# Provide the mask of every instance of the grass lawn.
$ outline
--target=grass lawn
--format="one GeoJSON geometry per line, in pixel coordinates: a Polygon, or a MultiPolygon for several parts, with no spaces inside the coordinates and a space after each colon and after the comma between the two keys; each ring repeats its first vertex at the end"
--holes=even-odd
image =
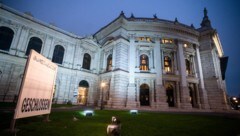
{"type": "MultiPolygon", "coordinates": [[[[130,115],[128,111],[118,111],[96,110],[93,117],[85,117],[80,114],[79,111],[70,111],[52,112],[50,116],[51,122],[43,122],[44,116],[39,116],[21,119],[17,120],[16,128],[21,129],[17,132],[17,136],[106,136],[106,130],[107,126],[110,122],[113,115],[117,116],[121,120],[122,128],[121,132],[122,136],[235,136],[240,135],[240,119],[231,118],[218,116],[194,115],[178,114],[158,113],[142,112],[137,115],[130,115]],[[75,116],[79,119],[77,121],[73,121],[73,116],[75,116]]],[[[12,113],[1,113],[0,118],[0,136],[7,136],[14,135],[6,132],[2,126],[7,126],[10,124],[6,123],[12,117],[12,113]]]]}

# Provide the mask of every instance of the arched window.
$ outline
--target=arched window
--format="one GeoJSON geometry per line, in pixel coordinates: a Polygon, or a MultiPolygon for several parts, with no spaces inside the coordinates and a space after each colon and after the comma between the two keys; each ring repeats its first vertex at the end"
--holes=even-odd
{"type": "Polygon", "coordinates": [[[149,67],[148,56],[144,54],[140,56],[140,70],[147,71],[149,70],[149,67]]]}
{"type": "Polygon", "coordinates": [[[110,54],[107,59],[107,66],[106,71],[111,71],[112,69],[112,54],[110,54]]]}
{"type": "Polygon", "coordinates": [[[191,74],[191,64],[189,60],[187,59],[185,59],[186,65],[186,72],[187,74],[191,74]]]}
{"type": "Polygon", "coordinates": [[[83,81],[79,82],[79,87],[83,87],[88,88],[89,86],[88,82],[85,80],[81,80],[83,81]]]}
{"type": "Polygon", "coordinates": [[[60,64],[62,64],[64,55],[64,48],[60,45],[56,45],[54,49],[54,51],[52,61],[53,62],[60,64]]]}
{"type": "Polygon", "coordinates": [[[40,39],[36,37],[32,37],[29,42],[28,45],[27,50],[25,54],[27,57],[29,54],[31,49],[32,49],[39,53],[41,52],[42,44],[42,43],[41,39],[40,39]]]}
{"type": "Polygon", "coordinates": [[[171,58],[167,56],[164,56],[164,68],[165,72],[171,72],[172,71],[171,58]]]}
{"type": "Polygon", "coordinates": [[[9,51],[12,41],[14,33],[10,28],[6,27],[0,27],[0,50],[9,51]]]}
{"type": "Polygon", "coordinates": [[[90,70],[91,58],[91,56],[87,53],[84,54],[84,55],[82,68],[89,70],[90,70]]]}

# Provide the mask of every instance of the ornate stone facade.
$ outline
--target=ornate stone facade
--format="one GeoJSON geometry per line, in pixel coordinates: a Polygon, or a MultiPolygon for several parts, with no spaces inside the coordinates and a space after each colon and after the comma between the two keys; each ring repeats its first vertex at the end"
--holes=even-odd
{"type": "Polygon", "coordinates": [[[0,49],[0,96],[18,95],[18,94],[27,57],[26,52],[30,47],[31,38],[38,39],[39,43],[32,43],[41,47],[39,53],[58,64],[59,68],[55,87],[54,102],[59,103],[70,101],[74,104],[98,106],[110,108],[131,109],[129,108],[155,110],[169,110],[173,109],[180,110],[184,109],[190,111],[194,109],[212,110],[217,109],[228,109],[226,98],[226,87],[225,82],[222,78],[220,66],[220,58],[223,57],[223,52],[219,38],[215,29],[212,28],[205,9],[204,12],[204,18],[199,29],[179,23],[177,20],[170,21],[159,19],[155,16],[152,18],[146,18],[126,17],[123,12],[114,20],[106,26],[102,28],[92,36],[88,37],[80,37],[51,25],[42,22],[28,15],[16,11],[3,5],[0,5],[0,35],[8,36],[12,33],[12,39],[9,48],[5,47],[0,49]]]}

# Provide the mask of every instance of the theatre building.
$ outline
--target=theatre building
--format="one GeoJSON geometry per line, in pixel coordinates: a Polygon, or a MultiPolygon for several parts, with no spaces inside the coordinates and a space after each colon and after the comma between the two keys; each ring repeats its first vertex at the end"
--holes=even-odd
{"type": "Polygon", "coordinates": [[[12,101],[14,97],[18,95],[23,75],[26,62],[31,49],[36,51],[58,65],[58,71],[53,102],[58,103],[72,102],[73,104],[91,106],[102,106],[105,108],[163,110],[200,110],[228,109],[226,98],[225,70],[226,62],[221,60],[226,60],[219,37],[216,30],[211,25],[206,9],[204,9],[203,19],[200,28],[196,28],[192,25],[186,25],[178,22],[177,18],[173,21],[161,19],[155,15],[150,18],[135,17],[132,13],[128,18],[122,11],[117,18],[92,35],[87,37],[82,37],[63,30],[53,25],[40,21],[29,14],[20,12],[1,4],[0,7],[0,91],[1,101],[12,101]]]}

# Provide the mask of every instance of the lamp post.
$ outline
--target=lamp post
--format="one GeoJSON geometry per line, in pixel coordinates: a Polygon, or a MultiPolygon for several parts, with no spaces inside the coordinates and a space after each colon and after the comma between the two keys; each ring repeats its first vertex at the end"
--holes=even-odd
{"type": "Polygon", "coordinates": [[[100,108],[102,111],[103,107],[103,88],[105,85],[105,83],[103,81],[101,84],[101,104],[100,108]]]}

